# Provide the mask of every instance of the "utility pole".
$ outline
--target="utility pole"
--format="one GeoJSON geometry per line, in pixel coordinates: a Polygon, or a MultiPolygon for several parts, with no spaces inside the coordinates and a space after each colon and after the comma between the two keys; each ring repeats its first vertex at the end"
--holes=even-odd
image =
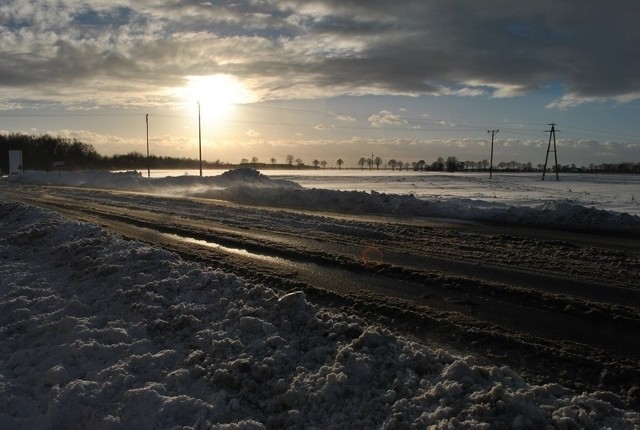
{"type": "Polygon", "coordinates": [[[550,132],[548,146],[546,154],[545,162],[543,170],[542,181],[544,181],[546,172],[548,159],[549,155],[549,152],[553,152],[555,159],[555,166],[556,180],[558,180],[558,166],[556,146],[555,131],[556,133],[555,127],[555,123],[550,123],[551,129],[544,132],[550,132]],[[553,150],[551,150],[551,141],[553,137],[553,150]]]}
{"type": "Polygon", "coordinates": [[[486,131],[491,134],[491,143],[490,162],[490,179],[492,178],[492,174],[493,156],[494,136],[500,131],[496,129],[497,130],[490,130],[486,131]]]}
{"type": "Polygon", "coordinates": [[[147,158],[148,178],[150,177],[150,173],[149,154],[149,115],[147,112],[146,117],[146,134],[147,154],[147,158]]]}
{"type": "Polygon", "coordinates": [[[201,127],[200,106],[200,102],[198,102],[198,124],[199,144],[199,161],[200,177],[202,177],[202,161],[201,140],[201,127]]]}

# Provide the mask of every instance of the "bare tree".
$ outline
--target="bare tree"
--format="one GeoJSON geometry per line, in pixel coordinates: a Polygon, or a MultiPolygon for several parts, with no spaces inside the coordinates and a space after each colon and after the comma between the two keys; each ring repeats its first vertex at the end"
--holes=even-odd
{"type": "Polygon", "coordinates": [[[417,163],[418,170],[421,171],[423,170],[426,164],[427,163],[423,160],[419,160],[417,163]]]}
{"type": "Polygon", "coordinates": [[[246,158],[242,158],[240,162],[241,165],[244,165],[249,163],[249,160],[246,158]]]}
{"type": "Polygon", "coordinates": [[[438,157],[438,159],[434,162],[431,165],[431,169],[435,171],[442,171],[444,168],[444,160],[442,157],[438,157]]]}
{"type": "Polygon", "coordinates": [[[253,166],[256,167],[257,167],[257,165],[259,161],[258,157],[254,156],[251,160],[251,164],[255,165],[253,166]]]}
{"type": "Polygon", "coordinates": [[[316,159],[315,158],[312,162],[313,166],[314,164],[315,169],[318,169],[318,167],[320,163],[320,161],[316,159]]]}
{"type": "Polygon", "coordinates": [[[276,164],[277,160],[277,159],[272,157],[270,160],[273,167],[276,164]]]}
{"type": "Polygon", "coordinates": [[[457,171],[459,166],[457,165],[459,164],[458,159],[454,156],[449,156],[446,161],[445,163],[447,171],[452,172],[453,172],[457,171]]]}
{"type": "Polygon", "coordinates": [[[323,168],[323,170],[326,170],[327,161],[326,160],[322,160],[320,163],[323,168]]]}
{"type": "Polygon", "coordinates": [[[289,153],[286,157],[286,161],[289,166],[289,168],[292,168],[292,165],[294,161],[294,156],[290,154],[289,153]]]}
{"type": "Polygon", "coordinates": [[[392,159],[388,161],[387,164],[388,165],[392,168],[392,171],[394,171],[396,166],[398,165],[398,162],[394,159],[392,159]]]}
{"type": "Polygon", "coordinates": [[[341,159],[338,159],[336,162],[336,163],[338,166],[341,171],[341,168],[344,163],[345,162],[341,159]]]}
{"type": "Polygon", "coordinates": [[[382,163],[382,158],[378,156],[374,159],[374,163],[376,166],[377,170],[379,170],[379,168],[382,163]]]}
{"type": "Polygon", "coordinates": [[[374,160],[372,158],[368,158],[366,161],[367,164],[369,168],[369,170],[373,170],[372,169],[374,163],[374,160]]]}
{"type": "Polygon", "coordinates": [[[366,163],[367,163],[367,159],[365,157],[361,157],[358,162],[358,164],[361,168],[361,170],[363,170],[366,163]]]}
{"type": "Polygon", "coordinates": [[[304,163],[302,159],[298,158],[295,161],[296,164],[299,170],[300,169],[304,166],[304,163]]]}

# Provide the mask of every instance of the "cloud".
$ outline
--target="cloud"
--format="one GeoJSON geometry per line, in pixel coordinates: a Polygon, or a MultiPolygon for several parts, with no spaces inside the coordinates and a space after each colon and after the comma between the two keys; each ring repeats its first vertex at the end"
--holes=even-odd
{"type": "Polygon", "coordinates": [[[455,127],[457,124],[455,122],[444,120],[440,120],[436,122],[438,123],[438,124],[443,126],[450,127],[455,127]]]}
{"type": "MultiPolygon", "coordinates": [[[[487,91],[485,89],[471,86],[467,86],[462,88],[456,89],[445,87],[441,87],[437,95],[463,96],[470,97],[475,97],[487,95],[487,91]]],[[[496,90],[494,94],[501,90],[501,89],[496,90]]],[[[485,86],[487,85],[479,84],[479,86],[485,86]]],[[[467,85],[472,85],[471,83],[467,83],[467,85]]]]}
{"type": "MultiPolygon", "coordinates": [[[[86,130],[79,130],[62,129],[58,130],[49,130],[44,133],[54,136],[59,136],[77,140],[91,145],[102,155],[124,154],[134,152],[146,153],[146,141],[139,138],[128,138],[111,134],[104,134],[86,130]]],[[[150,154],[164,156],[169,155],[179,157],[192,157],[192,152],[193,143],[188,139],[180,136],[170,135],[163,135],[159,136],[153,136],[150,140],[150,154]]]]}
{"type": "MultiPolygon", "coordinates": [[[[205,159],[215,159],[223,153],[226,160],[256,157],[262,160],[268,160],[273,157],[282,160],[289,152],[309,163],[312,159],[327,160],[331,165],[339,158],[345,160],[347,166],[356,166],[359,158],[374,153],[385,161],[392,158],[408,162],[416,161],[421,159],[431,162],[440,157],[456,156],[460,161],[489,159],[488,139],[483,137],[453,139],[430,139],[411,137],[369,137],[357,136],[341,139],[304,139],[300,137],[293,139],[256,139],[249,136],[240,144],[235,141],[219,142],[212,154],[204,153],[205,159]]],[[[626,143],[614,141],[600,141],[592,139],[558,139],[558,159],[561,164],[587,165],[591,163],[616,162],[627,160],[636,160],[640,144],[626,143]]],[[[130,138],[84,130],[61,129],[45,131],[49,134],[75,139],[92,145],[102,155],[124,154],[136,151],[144,154],[146,150],[144,137],[130,138]]],[[[494,147],[494,161],[531,161],[534,165],[544,161],[547,144],[547,139],[536,139],[526,140],[514,138],[497,138],[494,147]]],[[[152,155],[194,158],[197,153],[196,142],[192,139],[174,135],[165,134],[151,137],[150,150],[152,155]]]]}
{"type": "Polygon", "coordinates": [[[622,103],[639,99],[640,87],[636,72],[640,67],[640,30],[635,21],[640,14],[640,4],[635,0],[619,0],[614,7],[604,7],[596,0],[558,2],[549,0],[515,3],[505,0],[489,0],[481,2],[399,0],[393,3],[328,0],[215,3],[191,0],[166,4],[149,1],[99,1],[61,0],[56,2],[9,0],[0,5],[0,57],[0,86],[8,97],[6,104],[19,96],[75,104],[82,94],[106,104],[146,104],[145,95],[168,95],[170,88],[182,84],[185,76],[227,73],[240,78],[264,99],[371,94],[433,95],[510,97],[541,89],[553,82],[564,86],[567,94],[547,107],[565,109],[584,103],[610,99],[622,103]]]}
{"type": "Polygon", "coordinates": [[[341,114],[342,115],[335,115],[335,117],[334,118],[339,121],[350,122],[355,122],[358,120],[353,116],[349,115],[345,115],[341,114]]]}
{"type": "Polygon", "coordinates": [[[372,115],[368,118],[369,123],[370,121],[371,126],[379,128],[388,125],[402,125],[407,124],[407,121],[400,116],[401,115],[394,114],[388,111],[383,110],[380,113],[372,115]]]}
{"type": "Polygon", "coordinates": [[[554,100],[545,106],[546,108],[551,109],[565,110],[571,108],[579,106],[586,103],[590,103],[598,101],[604,101],[603,98],[595,97],[581,97],[574,94],[565,94],[559,99],[554,100]]]}

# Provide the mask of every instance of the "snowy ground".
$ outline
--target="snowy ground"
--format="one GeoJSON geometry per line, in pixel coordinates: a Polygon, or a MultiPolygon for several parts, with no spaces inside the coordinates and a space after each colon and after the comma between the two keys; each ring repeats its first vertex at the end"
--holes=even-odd
{"type": "Polygon", "coordinates": [[[640,175],[609,175],[561,174],[558,182],[553,175],[547,175],[543,182],[539,173],[530,173],[520,174],[496,172],[490,180],[486,173],[458,173],[452,174],[428,172],[366,172],[349,171],[339,172],[331,171],[320,174],[297,175],[290,171],[274,172],[274,177],[285,178],[292,180],[307,188],[314,188],[365,191],[375,191],[388,194],[412,194],[422,200],[442,202],[451,202],[457,200],[470,201],[471,205],[483,202],[532,207],[559,202],[640,215],[640,175]]]}
{"type": "MultiPolygon", "coordinates": [[[[627,398],[607,392],[575,393],[556,384],[530,385],[507,367],[482,365],[472,356],[463,357],[398,336],[352,315],[313,305],[301,292],[284,294],[205,265],[186,262],[173,253],[133,241],[125,241],[95,225],[69,220],[54,212],[0,199],[0,353],[0,428],[208,428],[231,429],[288,428],[640,428],[640,414],[628,407],[640,394],[631,389],[627,398]]],[[[322,205],[324,210],[349,208],[366,212],[484,219],[529,224],[552,222],[561,229],[569,212],[574,228],[638,233],[638,216],[567,203],[547,203],[540,207],[517,205],[499,207],[456,197],[438,206],[429,198],[359,192],[311,191],[296,186],[304,180],[294,177],[295,183],[278,182],[243,172],[240,186],[231,175],[221,178],[156,178],[152,186],[136,174],[47,174],[26,171],[23,182],[117,187],[167,193],[184,192],[269,204],[290,195],[285,205],[300,207],[322,205]]]]}
{"type": "Polygon", "coordinates": [[[250,204],[347,213],[367,213],[461,219],[515,225],[552,227],[566,230],[611,232],[640,235],[640,204],[636,197],[640,198],[640,175],[562,175],[560,182],[548,177],[542,182],[538,174],[497,174],[490,180],[486,174],[441,174],[412,172],[324,171],[267,171],[264,175],[248,169],[239,169],[241,181],[222,175],[200,177],[193,175],[165,176],[176,172],[167,171],[157,172],[155,177],[147,178],[136,172],[111,173],[107,172],[47,172],[26,171],[20,179],[21,183],[70,185],[75,186],[141,190],[166,194],[197,195],[250,204]]]}

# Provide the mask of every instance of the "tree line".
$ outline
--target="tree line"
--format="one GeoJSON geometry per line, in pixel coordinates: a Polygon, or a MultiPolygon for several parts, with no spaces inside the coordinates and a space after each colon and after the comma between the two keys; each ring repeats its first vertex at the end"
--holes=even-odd
{"type": "MultiPolygon", "coordinates": [[[[133,152],[121,155],[102,156],[90,145],[75,139],[46,135],[30,135],[16,133],[0,135],[0,168],[4,173],[9,170],[9,150],[23,150],[23,169],[34,170],[55,170],[54,163],[64,163],[64,168],[70,170],[93,169],[118,170],[172,169],[196,169],[200,167],[200,159],[180,158],[150,155],[149,157],[139,152],[133,152]]],[[[385,161],[380,157],[360,157],[357,163],[360,169],[378,170],[385,169],[404,171],[437,171],[460,172],[488,171],[491,166],[488,160],[470,161],[460,161],[456,156],[440,157],[430,163],[424,160],[408,162],[395,159],[385,161]]],[[[308,165],[301,159],[288,154],[284,163],[279,163],[276,158],[271,158],[268,163],[262,162],[256,157],[241,160],[240,165],[258,168],[284,168],[313,169],[332,167],[343,168],[344,160],[340,158],[333,162],[315,159],[308,165]]],[[[559,166],[559,172],[590,173],[640,173],[640,163],[627,163],[613,163],[593,164],[578,167],[574,164],[559,166]]],[[[541,164],[534,165],[530,162],[511,162],[500,162],[493,166],[494,170],[508,172],[540,172],[545,167],[541,164]]],[[[213,162],[202,160],[202,167],[208,169],[230,168],[238,165],[217,160],[213,162]]]]}
{"type": "Polygon", "coordinates": [[[0,166],[5,173],[9,168],[9,150],[22,150],[23,161],[26,165],[21,167],[36,170],[51,170],[53,163],[62,162],[77,169],[94,168],[98,165],[102,158],[92,146],[81,142],[77,140],[43,135],[7,134],[9,135],[0,135],[0,166]]]}
{"type": "MultiPolygon", "coordinates": [[[[4,173],[9,171],[9,150],[22,150],[24,170],[54,170],[56,163],[63,163],[66,170],[98,169],[107,170],[141,170],[149,168],[154,169],[198,169],[201,163],[198,159],[157,156],[152,155],[148,157],[140,152],[133,152],[121,155],[105,156],[99,154],[92,145],[84,143],[76,139],[46,135],[29,135],[17,133],[13,134],[0,135],[0,168],[4,173]]],[[[202,168],[223,168],[232,166],[218,160],[211,162],[202,160],[202,168]]]]}
{"type": "MultiPolygon", "coordinates": [[[[441,156],[431,163],[422,160],[410,162],[404,162],[400,160],[391,159],[386,162],[380,157],[361,157],[357,163],[360,169],[376,170],[387,169],[402,171],[436,171],[459,172],[477,172],[490,171],[490,162],[485,159],[477,161],[460,161],[456,156],[450,156],[445,159],[441,156]]],[[[594,164],[579,167],[574,164],[558,166],[559,172],[570,173],[640,173],[640,162],[638,163],[612,163],[594,164]]],[[[314,159],[309,166],[300,158],[296,158],[292,155],[287,155],[285,164],[280,164],[276,158],[270,158],[270,164],[261,162],[258,157],[246,158],[241,159],[240,165],[258,168],[258,167],[289,168],[307,169],[312,167],[316,169],[321,168],[326,169],[329,164],[326,160],[314,159]]],[[[494,170],[506,172],[541,172],[545,169],[543,164],[534,165],[530,162],[508,161],[510,162],[500,162],[492,166],[494,170]]],[[[340,171],[345,162],[340,158],[334,163],[340,171]]],[[[547,169],[555,172],[555,166],[548,165],[547,169]]]]}

